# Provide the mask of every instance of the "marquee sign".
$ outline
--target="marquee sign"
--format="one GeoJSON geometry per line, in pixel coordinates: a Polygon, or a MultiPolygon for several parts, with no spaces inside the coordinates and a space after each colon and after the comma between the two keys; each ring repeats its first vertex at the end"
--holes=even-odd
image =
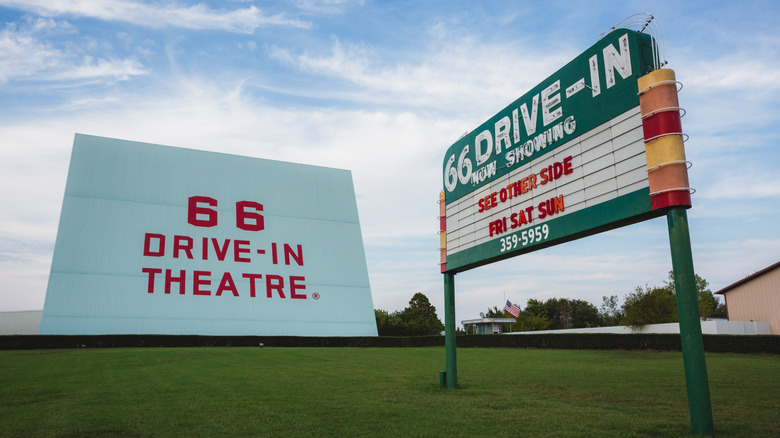
{"type": "Polygon", "coordinates": [[[76,134],[40,330],[41,334],[120,334],[124,333],[234,335],[373,336],[377,333],[351,173],[347,171],[132,142],[76,134]]]}
{"type": "Polygon", "coordinates": [[[653,68],[653,48],[650,36],[626,29],[619,29],[612,32],[531,90],[452,145],[445,154],[443,165],[444,189],[440,197],[441,262],[442,272],[458,272],[520,254],[660,215],[652,206],[645,153],[645,141],[637,80],[653,68]]]}
{"type": "MultiPolygon", "coordinates": [[[[512,256],[665,214],[668,228],[692,430],[696,435],[712,435],[713,425],[686,209],[692,207],[684,146],[676,77],[671,69],[663,69],[652,37],[625,29],[617,29],[516,101],[452,145],[445,155],[443,169],[444,190],[440,194],[441,269],[444,281],[446,371],[441,375],[448,388],[457,388],[454,274],[512,256]]],[[[646,29],[654,17],[649,15],[641,29],[646,29]]],[[[632,22],[634,15],[623,21],[632,22]]]]}

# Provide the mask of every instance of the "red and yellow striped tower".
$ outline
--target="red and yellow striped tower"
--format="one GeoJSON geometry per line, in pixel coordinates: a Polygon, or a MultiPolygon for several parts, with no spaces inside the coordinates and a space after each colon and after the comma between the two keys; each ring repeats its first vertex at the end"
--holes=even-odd
{"type": "Polygon", "coordinates": [[[651,203],[652,210],[662,209],[666,211],[674,276],[676,298],[692,430],[696,435],[713,436],[713,420],[699,314],[691,245],[686,209],[691,207],[691,191],[687,174],[688,164],[685,156],[680,110],[677,94],[677,83],[673,69],[658,69],[638,79],[639,96],[643,125],[651,203]]]}
{"type": "Polygon", "coordinates": [[[688,164],[685,155],[680,110],[677,93],[677,84],[674,71],[670,69],[658,69],[638,79],[640,110],[642,115],[651,203],[654,210],[675,206],[681,206],[687,208],[691,206],[691,190],[687,174],[688,164]]]}

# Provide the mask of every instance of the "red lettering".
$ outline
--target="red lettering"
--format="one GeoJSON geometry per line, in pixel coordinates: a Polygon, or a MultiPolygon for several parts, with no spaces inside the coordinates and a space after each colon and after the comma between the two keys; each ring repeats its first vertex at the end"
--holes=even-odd
{"type": "Polygon", "coordinates": [[[276,290],[281,298],[285,298],[283,290],[284,284],[284,280],[282,276],[276,275],[266,275],[266,281],[267,297],[272,299],[272,291],[276,290]]]}
{"type": "Polygon", "coordinates": [[[304,294],[297,294],[295,290],[305,290],[306,286],[302,282],[305,281],[305,277],[301,276],[290,276],[290,295],[292,299],[305,299],[308,297],[304,294]],[[301,284],[297,284],[297,281],[301,281],[301,284]]]}
{"type": "MultiPolygon", "coordinates": [[[[233,276],[230,272],[223,272],[215,293],[210,290],[212,271],[192,271],[192,294],[202,296],[221,296],[228,293],[235,297],[240,297],[238,288],[233,276]]],[[[186,295],[187,277],[188,271],[154,268],[142,268],[142,272],[147,275],[147,293],[154,293],[158,273],[164,276],[164,293],[170,295],[175,294],[174,285],[178,285],[178,295],[186,295]]],[[[276,292],[279,298],[285,299],[285,277],[280,275],[266,275],[265,281],[266,293],[267,298],[273,298],[276,292]]],[[[288,276],[290,299],[307,299],[305,276],[288,276]]],[[[254,298],[258,296],[258,280],[263,280],[263,275],[251,273],[242,273],[241,277],[249,281],[249,297],[254,298]]],[[[495,221],[500,233],[507,231],[504,224],[506,218],[495,221]]]]}
{"type": "Polygon", "coordinates": [[[523,194],[527,193],[529,189],[528,186],[528,177],[526,177],[520,180],[520,188],[521,194],[523,194]]]}
{"type": "Polygon", "coordinates": [[[482,213],[481,212],[485,211],[484,199],[480,198],[478,202],[478,212],[482,213]]]}
{"type": "Polygon", "coordinates": [[[234,297],[238,297],[239,295],[234,282],[230,273],[225,271],[221,280],[217,291],[216,296],[220,296],[224,290],[230,290],[233,294],[234,297]]]}
{"type": "Polygon", "coordinates": [[[563,167],[562,163],[558,162],[555,162],[552,167],[553,167],[553,179],[559,179],[563,174],[563,167]]]}
{"type": "Polygon", "coordinates": [[[211,240],[216,253],[217,257],[219,261],[224,261],[230,243],[230,239],[226,239],[223,246],[220,247],[217,238],[212,238],[211,240]]]}
{"type": "Polygon", "coordinates": [[[541,177],[541,181],[540,184],[542,185],[546,184],[549,180],[549,178],[547,174],[547,168],[543,168],[540,172],[539,176],[541,177]]]}
{"type": "Polygon", "coordinates": [[[173,277],[171,269],[166,269],[165,274],[165,285],[164,294],[170,294],[171,290],[171,283],[179,283],[179,294],[185,294],[186,270],[180,270],[178,277],[173,277]]]}
{"type": "Polygon", "coordinates": [[[195,226],[202,227],[212,227],[217,225],[217,211],[213,209],[202,207],[197,204],[204,203],[215,208],[218,204],[216,199],[210,197],[200,196],[193,196],[188,198],[188,223],[195,226]],[[206,219],[200,219],[198,215],[206,215],[206,219]]]}
{"type": "Polygon", "coordinates": [[[499,193],[499,197],[501,201],[502,202],[506,202],[508,198],[508,194],[506,189],[504,188],[502,188],[499,193]]]}
{"type": "Polygon", "coordinates": [[[297,253],[293,251],[290,245],[284,243],[284,250],[285,264],[290,266],[290,258],[292,258],[299,266],[303,266],[303,261],[302,248],[301,244],[297,245],[297,253]]]}
{"type": "Polygon", "coordinates": [[[543,219],[544,217],[553,215],[560,212],[564,211],[564,202],[563,195],[559,195],[558,197],[552,198],[542,202],[538,205],[539,211],[539,219],[543,219]]]}
{"type": "Polygon", "coordinates": [[[482,201],[483,211],[488,210],[498,205],[497,203],[496,196],[497,194],[498,193],[494,192],[489,195],[485,196],[483,200],[482,201]]]}
{"type": "Polygon", "coordinates": [[[249,274],[245,273],[241,276],[250,280],[250,297],[254,298],[255,296],[256,298],[256,285],[255,280],[262,278],[262,275],[258,274],[249,274]]]}
{"type": "Polygon", "coordinates": [[[264,217],[257,212],[263,211],[263,205],[259,203],[250,201],[241,201],[236,203],[236,226],[241,229],[248,231],[259,231],[264,229],[264,217]],[[246,208],[254,208],[256,211],[247,211],[246,208]]]}
{"type": "Polygon", "coordinates": [[[520,183],[518,182],[516,182],[512,184],[514,197],[515,196],[519,196],[522,194],[521,191],[520,183]]]}
{"type": "Polygon", "coordinates": [[[512,230],[513,229],[519,226],[518,221],[518,213],[514,213],[510,215],[510,220],[512,230]]]}
{"type": "Polygon", "coordinates": [[[506,217],[493,221],[489,223],[489,233],[491,237],[494,234],[500,234],[507,231],[506,224],[506,217]]]}
{"type": "Polygon", "coordinates": [[[558,197],[554,198],[553,197],[554,204],[554,208],[556,213],[564,211],[564,200],[563,195],[559,195],[558,197]]]}
{"type": "Polygon", "coordinates": [[[241,257],[241,254],[248,253],[250,252],[250,248],[246,247],[251,243],[245,240],[234,240],[233,245],[234,243],[234,262],[248,262],[252,261],[250,259],[245,257],[241,257]]]}
{"type": "Polygon", "coordinates": [[[201,277],[210,277],[211,273],[210,271],[193,271],[194,281],[194,286],[193,295],[211,295],[211,292],[208,290],[202,290],[201,286],[211,286],[211,280],[207,278],[208,279],[201,279],[201,277]]]}
{"type": "Polygon", "coordinates": [[[143,256],[162,257],[164,254],[165,236],[161,234],[145,233],[144,243],[144,247],[143,256]],[[158,239],[158,244],[157,251],[153,251],[151,248],[152,239],[158,239]]]}
{"type": "Polygon", "coordinates": [[[528,221],[524,212],[524,211],[521,210],[520,212],[516,213],[517,217],[517,226],[520,226],[528,223],[528,221]]]}
{"type": "Polygon", "coordinates": [[[192,253],[191,251],[193,247],[193,239],[187,236],[174,235],[173,258],[179,258],[179,251],[184,250],[186,254],[188,259],[193,259],[192,253]]]}
{"type": "Polygon", "coordinates": [[[528,176],[529,188],[530,189],[528,190],[537,188],[536,180],[537,178],[535,174],[532,174],[528,176]]]}
{"type": "Polygon", "coordinates": [[[155,275],[158,274],[162,273],[162,269],[154,268],[142,268],[142,272],[145,273],[149,274],[148,281],[148,293],[153,293],[154,291],[154,285],[155,275]]]}
{"type": "Polygon", "coordinates": [[[530,206],[525,209],[525,212],[528,219],[528,222],[531,223],[533,219],[533,211],[534,207],[532,206],[530,206]]]}
{"type": "Polygon", "coordinates": [[[573,173],[572,165],[571,161],[573,156],[569,156],[563,159],[563,174],[566,175],[573,173]]]}

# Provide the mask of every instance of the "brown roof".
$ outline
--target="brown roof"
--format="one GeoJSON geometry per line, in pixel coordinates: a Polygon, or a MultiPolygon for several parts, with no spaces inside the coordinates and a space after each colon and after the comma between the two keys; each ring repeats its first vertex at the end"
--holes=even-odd
{"type": "Polygon", "coordinates": [[[776,268],[780,267],[780,261],[774,264],[761,270],[738,281],[729,285],[714,293],[717,294],[724,294],[734,288],[766,273],[771,271],[776,268]]]}

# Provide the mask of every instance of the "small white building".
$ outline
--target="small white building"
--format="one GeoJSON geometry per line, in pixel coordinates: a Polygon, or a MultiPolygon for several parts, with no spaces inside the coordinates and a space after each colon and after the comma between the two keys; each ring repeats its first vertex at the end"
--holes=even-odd
{"type": "Polygon", "coordinates": [[[465,331],[470,334],[496,334],[503,333],[503,324],[512,324],[516,323],[516,319],[512,318],[489,318],[484,317],[477,319],[460,321],[464,327],[465,331]]]}

